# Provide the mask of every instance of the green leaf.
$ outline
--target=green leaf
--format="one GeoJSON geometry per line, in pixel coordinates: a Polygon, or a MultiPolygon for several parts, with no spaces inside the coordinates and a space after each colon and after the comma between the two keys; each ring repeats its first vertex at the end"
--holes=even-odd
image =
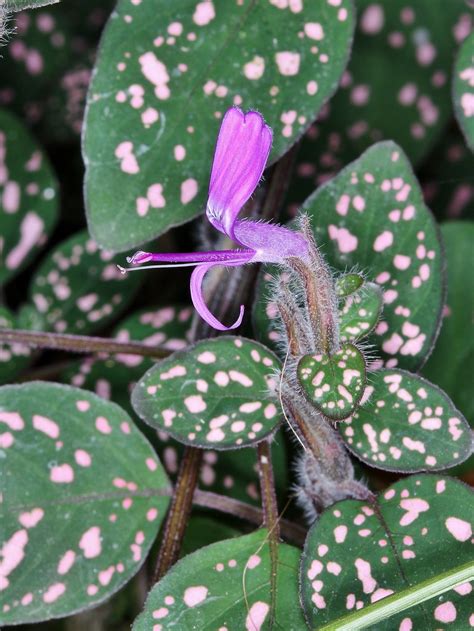
{"type": "Polygon", "coordinates": [[[353,417],[340,427],[340,432],[350,450],[366,463],[385,470],[410,472],[444,469],[464,461],[472,452],[470,428],[464,418],[443,391],[419,376],[400,370],[381,370],[369,374],[369,384],[364,394],[369,400],[357,410],[353,417]]]}
{"type": "Polygon", "coordinates": [[[447,260],[448,284],[448,294],[441,331],[434,350],[423,370],[423,374],[446,391],[455,404],[472,424],[474,424],[474,402],[471,390],[472,383],[471,378],[474,373],[474,340],[472,334],[472,298],[474,294],[474,277],[469,271],[469,262],[472,256],[472,244],[474,240],[474,222],[450,222],[441,226],[447,260]]]}
{"type": "Polygon", "coordinates": [[[273,161],[283,155],[309,125],[337,85],[347,60],[353,29],[353,15],[351,1],[307,3],[253,2],[197,2],[191,7],[187,0],[131,3],[127,0],[120,0],[106,28],[89,94],[83,150],[87,169],[85,186],[90,230],[97,242],[117,252],[142,243],[196,216],[204,206],[213,149],[222,115],[233,104],[261,111],[274,131],[273,161]]]}
{"type": "Polygon", "coordinates": [[[22,386],[5,386],[0,389],[0,424],[5,431],[1,435],[3,502],[0,506],[3,545],[2,594],[4,606],[1,621],[4,625],[39,621],[67,615],[93,606],[109,597],[135,574],[143,562],[156,536],[170,498],[160,494],[168,489],[167,478],[151,446],[136,428],[130,418],[121,408],[86,391],[51,383],[33,382],[22,386]]]}
{"type": "Polygon", "coordinates": [[[391,142],[383,142],[373,146],[332,180],[320,188],[304,203],[303,210],[310,215],[317,243],[323,250],[330,264],[342,270],[356,264],[367,270],[369,275],[384,289],[384,308],[383,319],[376,328],[375,341],[386,365],[415,369],[423,363],[431,348],[437,335],[443,300],[442,254],[436,226],[431,214],[424,204],[422,194],[407,158],[398,146],[391,142]]]}
{"type": "Polygon", "coordinates": [[[56,222],[58,209],[58,186],[51,166],[46,156],[28,131],[18,119],[5,110],[0,110],[0,152],[3,157],[0,172],[0,208],[1,218],[0,257],[0,286],[16,274],[29,263],[44,245],[56,222]]]}
{"type": "MultiPolygon", "coordinates": [[[[457,480],[431,475],[409,477],[396,483],[378,497],[377,504],[369,505],[361,501],[349,500],[338,503],[325,511],[309,532],[302,557],[301,574],[301,597],[310,628],[322,628],[346,613],[361,610],[373,603],[430,579],[435,583],[439,576],[449,570],[455,570],[470,560],[474,560],[471,545],[473,509],[472,491],[457,480]]],[[[444,629],[455,620],[455,628],[468,628],[472,610],[468,596],[472,591],[472,585],[465,583],[453,591],[397,614],[370,627],[379,631],[419,629],[444,629]]],[[[363,628],[354,621],[353,629],[363,628]]]]}
{"type": "Polygon", "coordinates": [[[472,33],[461,46],[454,70],[453,94],[456,116],[469,146],[474,152],[474,33],[472,33]]]}
{"type": "Polygon", "coordinates": [[[339,313],[340,337],[340,342],[355,341],[365,337],[374,329],[379,321],[383,307],[383,293],[380,287],[374,283],[364,283],[361,289],[347,297],[343,306],[339,313]]]}
{"type": "Polygon", "coordinates": [[[336,293],[339,298],[346,297],[354,293],[363,286],[364,282],[364,278],[361,274],[355,273],[351,273],[342,275],[336,279],[335,286],[336,293]]]}
{"type": "MultiPolygon", "coordinates": [[[[179,561],[159,583],[150,592],[143,612],[135,621],[132,631],[150,631],[158,622],[163,628],[198,629],[202,631],[213,631],[224,628],[233,631],[245,629],[254,631],[268,628],[271,604],[271,565],[267,531],[260,530],[251,534],[213,544],[194,553],[179,561]]],[[[278,549],[275,618],[275,627],[291,631],[301,631],[306,628],[298,597],[298,567],[300,551],[288,545],[280,544],[278,549]]]]}
{"type": "Polygon", "coordinates": [[[364,357],[360,351],[352,344],[346,343],[341,346],[340,350],[331,355],[306,355],[302,357],[298,364],[297,370],[298,380],[310,402],[327,417],[336,420],[344,419],[351,415],[357,407],[363,394],[366,381],[366,369],[364,357]]]}
{"type": "Polygon", "coordinates": [[[228,336],[199,342],[185,351],[179,351],[159,362],[144,375],[132,393],[132,404],[137,414],[148,424],[167,433],[184,444],[214,449],[232,449],[256,443],[273,431],[281,420],[275,392],[276,384],[274,374],[279,365],[277,358],[266,348],[256,342],[244,338],[228,336]]]}
{"type": "Polygon", "coordinates": [[[181,549],[181,556],[183,557],[205,546],[227,539],[238,536],[241,534],[238,530],[218,520],[203,516],[192,516],[187,525],[181,549]]]}
{"type": "Polygon", "coordinates": [[[450,103],[450,80],[453,58],[459,43],[472,29],[472,11],[464,0],[450,0],[444,3],[437,0],[419,0],[405,4],[392,0],[356,0],[358,20],[352,56],[338,90],[314,126],[305,136],[298,157],[297,178],[290,192],[291,202],[302,202],[313,189],[335,175],[340,169],[358,156],[376,141],[390,139],[399,144],[414,164],[420,163],[441,136],[452,114],[450,103]]]}
{"type": "Polygon", "coordinates": [[[100,328],[118,316],[133,299],[142,281],[139,274],[122,275],[116,267],[123,257],[114,257],[110,252],[99,250],[98,246],[88,235],[87,231],[81,231],[60,244],[47,256],[34,276],[29,288],[29,296],[45,319],[47,328],[59,332],[78,333],[87,334],[100,328]]]}

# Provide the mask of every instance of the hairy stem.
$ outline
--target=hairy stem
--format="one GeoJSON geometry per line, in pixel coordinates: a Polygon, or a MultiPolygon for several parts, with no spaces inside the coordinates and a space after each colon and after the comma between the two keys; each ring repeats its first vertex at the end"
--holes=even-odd
{"type": "Polygon", "coordinates": [[[41,332],[17,329],[0,328],[0,343],[18,343],[33,347],[79,353],[106,353],[110,354],[117,353],[152,357],[157,359],[166,357],[171,354],[171,351],[137,342],[122,342],[107,338],[69,334],[61,334],[49,332],[41,332]]]}
{"type": "Polygon", "coordinates": [[[178,476],[164,528],[164,532],[153,577],[153,584],[159,581],[176,561],[178,560],[182,541],[191,511],[194,493],[197,483],[203,451],[199,449],[190,447],[185,449],[180,465],[178,476]]]}

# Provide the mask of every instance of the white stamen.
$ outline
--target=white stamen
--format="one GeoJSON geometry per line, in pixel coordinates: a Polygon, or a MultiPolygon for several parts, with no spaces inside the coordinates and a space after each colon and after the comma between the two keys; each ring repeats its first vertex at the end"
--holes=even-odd
{"type": "Polygon", "coordinates": [[[191,262],[189,263],[160,264],[147,266],[143,265],[144,266],[129,267],[125,268],[117,264],[117,268],[118,268],[121,274],[125,274],[131,271],[142,271],[152,269],[174,268],[179,267],[196,267],[206,262],[191,262]]]}

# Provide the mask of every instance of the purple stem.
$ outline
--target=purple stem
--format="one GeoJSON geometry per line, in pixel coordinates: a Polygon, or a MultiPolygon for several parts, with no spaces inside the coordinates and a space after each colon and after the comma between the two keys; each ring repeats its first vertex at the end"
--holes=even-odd
{"type": "Polygon", "coordinates": [[[224,264],[229,261],[235,262],[239,261],[246,262],[254,255],[254,251],[249,249],[245,250],[239,249],[233,250],[222,250],[186,253],[151,253],[140,251],[136,252],[133,256],[127,258],[128,263],[135,265],[150,262],[177,263],[220,263],[224,264]]]}

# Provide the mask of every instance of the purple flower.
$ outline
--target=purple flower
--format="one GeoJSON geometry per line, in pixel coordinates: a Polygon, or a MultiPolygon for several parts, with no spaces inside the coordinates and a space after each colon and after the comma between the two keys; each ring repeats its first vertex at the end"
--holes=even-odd
{"type": "Polygon", "coordinates": [[[210,180],[206,214],[211,225],[240,246],[238,249],[189,253],[150,253],[139,251],[126,260],[133,266],[149,262],[170,263],[156,267],[168,267],[192,265],[196,267],[192,274],[190,283],[191,295],[194,306],[204,320],[215,329],[223,331],[237,328],[242,322],[244,307],[240,307],[239,317],[232,326],[227,327],[217,320],[206,306],[202,292],[202,285],[205,274],[216,265],[232,267],[254,262],[273,263],[282,263],[289,257],[304,257],[307,252],[307,243],[303,236],[278,225],[238,219],[238,214],[258,185],[267,161],[272,142],[272,132],[258,112],[250,111],[245,114],[236,106],[226,112],[222,122],[217,141],[210,180]]]}

